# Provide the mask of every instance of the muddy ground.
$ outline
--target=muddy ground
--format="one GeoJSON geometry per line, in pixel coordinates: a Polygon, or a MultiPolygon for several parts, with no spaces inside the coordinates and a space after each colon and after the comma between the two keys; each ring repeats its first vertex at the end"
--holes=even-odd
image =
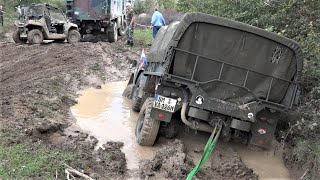
{"type": "Polygon", "coordinates": [[[70,116],[70,106],[74,105],[77,91],[86,87],[93,86],[98,86],[106,82],[124,80],[129,76],[126,70],[131,59],[136,59],[139,55],[120,47],[125,47],[119,41],[119,44],[99,43],[60,44],[50,43],[39,45],[19,45],[12,43],[4,43],[0,44],[1,59],[0,66],[0,87],[1,119],[0,123],[1,137],[6,140],[4,145],[8,146],[16,144],[35,144],[40,141],[51,149],[62,149],[66,151],[76,151],[84,160],[71,165],[78,169],[81,167],[87,173],[99,177],[107,177],[111,175],[115,175],[115,177],[121,177],[126,174],[126,164],[124,155],[120,150],[120,146],[114,144],[118,143],[107,143],[105,150],[93,151],[97,140],[74,128],[72,132],[64,132],[63,129],[74,123],[74,119],[70,116]],[[107,153],[109,158],[105,159],[107,153]]]}
{"type": "MultiPolygon", "coordinates": [[[[94,137],[84,132],[75,124],[75,120],[70,113],[70,107],[76,104],[77,92],[88,87],[100,88],[101,84],[110,82],[127,80],[129,75],[128,67],[131,59],[139,59],[139,47],[132,49],[125,47],[124,42],[120,42],[111,44],[106,42],[91,43],[87,42],[73,44],[61,43],[48,43],[40,45],[20,45],[6,42],[0,44],[0,101],[1,107],[0,126],[2,146],[12,146],[23,144],[36,148],[41,144],[51,151],[70,152],[76,155],[77,161],[67,160],[62,162],[96,179],[124,179],[128,178],[155,179],[163,178],[170,179],[184,179],[193,167],[194,163],[181,140],[161,140],[164,146],[156,152],[155,157],[151,160],[146,160],[141,162],[139,170],[132,172],[128,172],[125,154],[120,150],[124,143],[118,142],[108,142],[98,149],[96,147],[98,140],[94,137]]],[[[237,152],[230,147],[225,147],[214,154],[215,161],[201,171],[196,178],[203,179],[257,179],[258,175],[251,169],[245,166],[237,152]]],[[[42,179],[47,176],[41,173],[26,176],[25,178],[36,179],[42,179]]],[[[58,179],[66,179],[63,169],[56,171],[58,179]]],[[[1,178],[20,178],[10,174],[1,178]]],[[[2,159],[0,164],[10,160],[2,159]]]]}

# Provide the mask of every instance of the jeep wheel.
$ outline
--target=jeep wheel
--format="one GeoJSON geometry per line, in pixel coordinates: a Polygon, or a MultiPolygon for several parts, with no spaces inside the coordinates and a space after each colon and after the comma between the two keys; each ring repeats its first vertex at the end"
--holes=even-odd
{"type": "Polygon", "coordinates": [[[81,35],[78,31],[73,29],[74,30],[70,30],[68,34],[67,41],[72,44],[72,43],[76,43],[80,41],[81,39],[81,35]]]}
{"type": "Polygon", "coordinates": [[[139,145],[146,146],[152,146],[154,143],[158,134],[159,129],[160,125],[160,121],[151,118],[151,110],[153,105],[154,99],[152,98],[148,98],[143,105],[139,114],[135,130],[136,140],[139,145]]]}
{"type": "Polygon", "coordinates": [[[139,97],[140,83],[140,78],[142,77],[138,77],[138,79],[136,85],[136,86],[133,91],[132,100],[132,110],[136,112],[139,112],[141,108],[142,102],[142,98],[139,97]]]}
{"type": "Polygon", "coordinates": [[[118,23],[114,22],[111,28],[113,28],[108,31],[108,41],[111,42],[116,42],[118,38],[118,34],[117,30],[118,32],[117,28],[118,30],[117,25],[117,24],[118,23]]]}
{"type": "Polygon", "coordinates": [[[126,21],[124,21],[122,26],[120,28],[119,26],[118,32],[119,36],[124,36],[126,33],[127,24],[126,21]]]}
{"type": "Polygon", "coordinates": [[[128,98],[129,100],[133,86],[134,85],[131,84],[127,85],[127,86],[122,95],[124,97],[128,98]]]}
{"type": "Polygon", "coordinates": [[[18,29],[14,31],[12,37],[15,43],[24,44],[27,42],[27,39],[21,39],[20,37],[20,33],[18,29]]]}
{"type": "Polygon", "coordinates": [[[28,32],[28,40],[29,44],[41,44],[43,41],[43,36],[42,32],[38,29],[34,29],[28,32]]]}

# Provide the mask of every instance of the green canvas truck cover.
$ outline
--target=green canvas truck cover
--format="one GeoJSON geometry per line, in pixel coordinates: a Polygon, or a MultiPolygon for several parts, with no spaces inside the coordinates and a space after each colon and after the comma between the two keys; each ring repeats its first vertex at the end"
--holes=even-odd
{"type": "Polygon", "coordinates": [[[199,82],[202,90],[211,97],[240,104],[245,104],[250,102],[257,98],[264,99],[268,97],[269,101],[281,104],[288,104],[294,93],[295,85],[287,81],[296,82],[300,81],[303,63],[302,56],[302,52],[298,44],[294,41],[279,35],[242,23],[223,18],[200,13],[187,13],[180,22],[174,22],[167,27],[161,28],[150,50],[148,57],[148,62],[155,62],[161,64],[161,66],[149,71],[156,71],[162,74],[167,73],[187,79],[193,79],[194,82],[199,82]],[[196,55],[200,55],[193,78],[191,77],[194,69],[196,59],[196,55]],[[221,62],[225,62],[224,67],[221,73],[221,62]],[[227,82],[227,84],[217,80],[220,74],[220,80],[227,82]],[[174,47],[183,50],[181,51],[174,51],[174,47]],[[243,86],[251,92],[237,86],[243,86]],[[211,61],[210,58],[218,61],[211,61]],[[271,90],[268,96],[269,87],[271,90]]]}

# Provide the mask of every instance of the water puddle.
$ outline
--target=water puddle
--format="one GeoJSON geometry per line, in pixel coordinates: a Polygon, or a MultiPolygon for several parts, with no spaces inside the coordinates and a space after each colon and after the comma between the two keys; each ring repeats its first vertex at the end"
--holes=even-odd
{"type": "MultiPolygon", "coordinates": [[[[101,89],[90,88],[84,91],[78,92],[82,95],[78,99],[78,104],[71,108],[72,113],[77,120],[77,124],[84,130],[96,137],[99,141],[99,146],[109,141],[120,141],[124,143],[122,150],[125,153],[127,160],[128,169],[137,169],[140,160],[154,158],[155,152],[162,145],[158,144],[154,147],[143,147],[138,145],[135,141],[134,131],[138,113],[131,112],[130,101],[122,97],[122,93],[126,86],[126,82],[116,82],[103,85],[101,89]]],[[[286,169],[282,160],[282,154],[278,153],[274,155],[273,150],[260,152],[256,151],[250,151],[243,145],[233,144],[231,143],[226,145],[235,149],[240,155],[242,160],[248,167],[253,169],[259,175],[259,179],[289,179],[290,177],[287,169],[286,169]]],[[[194,135],[194,131],[186,132],[184,131],[178,135],[178,138],[182,140],[186,146],[187,153],[192,156],[195,163],[197,163],[202,154],[194,151],[203,149],[209,136],[208,133],[199,132],[194,135]]],[[[223,151],[222,147],[217,146],[218,151],[223,151]]],[[[210,165],[210,163],[206,163],[206,167],[210,165]]]]}
{"type": "Polygon", "coordinates": [[[79,103],[71,108],[71,111],[77,120],[77,124],[84,130],[88,132],[99,140],[99,146],[109,141],[120,141],[124,143],[122,150],[125,153],[127,160],[128,169],[133,169],[138,168],[139,160],[144,159],[152,159],[155,153],[156,147],[143,147],[138,145],[135,141],[135,135],[134,135],[137,113],[131,111],[129,100],[122,97],[122,93],[126,86],[126,82],[117,82],[104,85],[103,84],[101,89],[90,88],[80,92],[81,96],[77,99],[79,103]]]}
{"type": "Polygon", "coordinates": [[[275,141],[274,140],[273,145],[274,146],[270,150],[260,151],[249,150],[242,146],[234,146],[234,148],[240,155],[243,162],[249,167],[259,174],[259,179],[280,179],[284,180],[286,179],[290,179],[290,175],[288,170],[285,166],[282,158],[283,152],[279,149],[275,154],[274,149],[279,144],[275,141]]]}

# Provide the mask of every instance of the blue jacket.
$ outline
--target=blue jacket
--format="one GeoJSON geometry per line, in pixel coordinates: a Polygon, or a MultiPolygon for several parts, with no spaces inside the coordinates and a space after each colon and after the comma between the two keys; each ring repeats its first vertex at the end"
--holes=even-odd
{"type": "Polygon", "coordinates": [[[158,11],[155,11],[153,15],[152,16],[152,20],[151,22],[153,26],[163,26],[165,25],[165,21],[162,14],[158,11]]]}

